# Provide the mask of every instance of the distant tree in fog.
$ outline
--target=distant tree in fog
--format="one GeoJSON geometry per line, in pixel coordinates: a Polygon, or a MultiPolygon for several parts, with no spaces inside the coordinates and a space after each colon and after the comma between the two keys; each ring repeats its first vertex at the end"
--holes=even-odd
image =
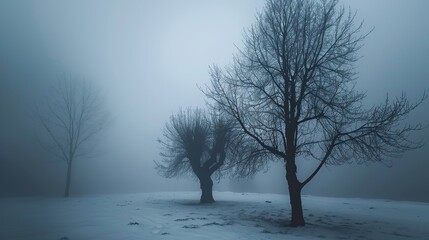
{"type": "Polygon", "coordinates": [[[59,159],[64,160],[67,164],[66,183],[64,197],[68,197],[70,192],[70,187],[72,170],[72,166],[75,160],[89,155],[94,152],[92,143],[95,137],[105,128],[106,122],[106,114],[102,110],[101,102],[98,93],[89,83],[66,75],[60,78],[54,84],[46,101],[41,104],[39,108],[39,117],[44,130],[43,144],[49,152],[59,159]]]}
{"type": "Polygon", "coordinates": [[[163,159],[161,162],[155,162],[159,174],[169,178],[191,173],[199,180],[202,193],[200,199],[200,203],[210,203],[214,202],[212,191],[213,182],[212,179],[212,174],[220,171],[225,164],[228,149],[231,139],[231,124],[223,118],[214,115],[208,116],[202,109],[189,109],[185,110],[181,110],[176,114],[172,114],[163,131],[163,138],[159,141],[161,145],[161,155],[163,159]]]}
{"type": "Polygon", "coordinates": [[[355,23],[355,14],[337,6],[338,0],[317,1],[313,0],[268,0],[263,11],[257,17],[256,22],[244,35],[244,46],[234,58],[232,64],[224,69],[215,66],[211,68],[211,83],[204,92],[209,99],[239,126],[242,134],[247,137],[237,169],[244,175],[253,173],[270,160],[279,159],[284,160],[292,213],[291,226],[305,226],[301,200],[301,189],[308,184],[325,164],[342,164],[354,160],[359,163],[378,162],[422,145],[409,141],[409,133],[421,129],[421,125],[412,125],[402,124],[402,120],[426,98],[425,93],[422,100],[416,103],[410,103],[404,95],[391,101],[387,98],[384,104],[367,109],[362,105],[366,95],[355,90],[356,71],[353,65],[359,58],[358,52],[367,33],[361,34],[362,23],[355,23]],[[298,179],[296,161],[304,158],[318,160],[319,164],[310,175],[302,180],[298,179]]]}

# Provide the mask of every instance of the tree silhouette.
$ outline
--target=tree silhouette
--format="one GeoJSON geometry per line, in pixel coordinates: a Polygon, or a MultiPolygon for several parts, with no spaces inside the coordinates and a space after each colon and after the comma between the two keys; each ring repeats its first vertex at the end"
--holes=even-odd
{"type": "Polygon", "coordinates": [[[200,109],[187,109],[186,111],[180,110],[177,114],[171,115],[170,119],[166,124],[163,131],[164,139],[159,141],[161,144],[161,155],[163,158],[163,162],[155,162],[159,174],[169,178],[174,177],[192,172],[199,180],[202,193],[200,203],[210,203],[214,202],[212,191],[213,182],[211,176],[222,167],[225,163],[228,145],[231,138],[231,130],[230,126],[226,120],[216,116],[207,117],[204,111],[200,109]]]}
{"type": "Polygon", "coordinates": [[[256,23],[244,33],[244,46],[235,57],[232,64],[223,69],[214,66],[210,69],[211,83],[204,91],[207,97],[226,115],[234,119],[247,139],[248,151],[243,153],[237,167],[241,174],[251,174],[274,157],[284,160],[292,213],[290,226],[305,226],[302,208],[301,197],[301,189],[312,180],[324,164],[342,164],[354,160],[360,162],[378,162],[422,145],[409,141],[409,133],[422,128],[421,124],[412,126],[400,123],[404,118],[426,98],[426,93],[420,102],[410,103],[404,95],[391,101],[387,98],[384,104],[365,109],[363,105],[365,94],[355,90],[356,72],[353,65],[359,58],[357,54],[367,33],[361,34],[362,23],[355,24],[355,14],[338,6],[338,0],[317,1],[313,0],[268,0],[263,11],[257,15],[256,23]],[[310,158],[321,162],[311,175],[301,181],[298,178],[296,160],[310,158]]]}
{"type": "Polygon", "coordinates": [[[106,115],[103,113],[98,93],[93,89],[89,83],[79,80],[68,75],[64,75],[52,86],[51,93],[48,99],[39,110],[39,117],[46,134],[43,143],[46,149],[55,156],[65,161],[67,164],[66,187],[65,188],[64,197],[68,197],[70,192],[72,165],[75,159],[87,156],[94,151],[90,144],[91,140],[105,128],[106,119],[106,115]]]}

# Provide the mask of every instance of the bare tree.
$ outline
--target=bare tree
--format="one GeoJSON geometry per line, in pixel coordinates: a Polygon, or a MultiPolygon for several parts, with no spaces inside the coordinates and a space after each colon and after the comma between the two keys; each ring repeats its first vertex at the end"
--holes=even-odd
{"type": "Polygon", "coordinates": [[[216,66],[211,68],[211,84],[204,91],[207,97],[227,115],[233,118],[240,127],[243,134],[247,136],[246,149],[238,163],[237,170],[244,175],[251,174],[274,157],[284,161],[292,211],[290,226],[305,226],[302,208],[301,197],[301,189],[312,180],[324,164],[342,164],[354,160],[360,162],[380,162],[422,145],[409,141],[409,132],[421,129],[421,125],[405,125],[400,122],[426,98],[426,93],[418,103],[410,103],[404,95],[391,101],[387,98],[384,104],[367,109],[362,104],[366,95],[355,90],[356,72],[353,65],[359,58],[357,54],[367,33],[361,34],[362,23],[355,24],[355,13],[338,6],[338,0],[268,0],[263,11],[257,15],[256,23],[244,33],[244,46],[234,58],[233,64],[222,70],[216,66]],[[302,181],[298,179],[296,161],[303,158],[311,158],[321,162],[312,174],[302,181]]]}
{"type": "Polygon", "coordinates": [[[102,110],[101,103],[98,92],[94,90],[89,83],[73,77],[65,75],[59,78],[52,88],[50,95],[45,104],[39,109],[39,117],[46,134],[42,144],[55,156],[67,163],[67,173],[64,197],[69,197],[73,161],[79,158],[87,156],[93,152],[92,140],[105,128],[106,119],[106,115],[102,110]]]}
{"type": "Polygon", "coordinates": [[[188,109],[185,111],[181,110],[176,114],[172,115],[166,124],[163,131],[164,139],[159,141],[161,144],[161,155],[163,158],[163,162],[155,162],[159,174],[169,178],[191,173],[199,179],[202,194],[200,199],[200,203],[210,203],[214,202],[212,191],[213,182],[211,177],[215,172],[219,172],[225,163],[228,145],[231,138],[231,130],[230,126],[226,120],[218,116],[208,117],[202,109],[188,109]]]}

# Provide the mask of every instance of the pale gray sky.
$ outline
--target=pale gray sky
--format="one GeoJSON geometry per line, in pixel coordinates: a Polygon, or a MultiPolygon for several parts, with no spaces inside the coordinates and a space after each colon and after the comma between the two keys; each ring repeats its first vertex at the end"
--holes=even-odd
{"type": "MultiPolygon", "coordinates": [[[[207,1],[197,0],[121,1],[50,1],[40,0],[21,1],[5,0],[0,2],[0,75],[2,83],[9,87],[11,81],[20,82],[28,90],[64,72],[85,76],[102,89],[111,115],[110,128],[105,138],[106,152],[101,158],[76,161],[72,183],[72,192],[82,193],[132,191],[199,190],[198,184],[189,180],[164,179],[156,175],[152,160],[159,159],[157,139],[161,134],[161,129],[171,113],[188,106],[204,106],[204,97],[197,87],[209,82],[208,66],[214,63],[222,66],[230,62],[236,46],[241,46],[242,31],[254,21],[256,10],[262,8],[264,0],[207,1]]],[[[359,71],[358,88],[367,91],[369,105],[381,101],[386,95],[397,96],[404,90],[413,101],[419,98],[425,89],[429,91],[429,29],[426,25],[429,21],[429,1],[421,0],[408,1],[377,0],[345,0],[340,2],[358,11],[357,19],[364,19],[366,29],[374,28],[361,52],[362,57],[357,66],[359,71]]],[[[325,168],[304,191],[310,194],[410,199],[429,201],[429,193],[424,189],[429,189],[429,146],[407,154],[401,159],[394,160],[391,169],[382,165],[333,167],[325,168]]],[[[38,184],[38,188],[43,189],[53,188],[61,193],[64,163],[37,161],[29,164],[18,161],[3,163],[9,173],[22,181],[21,185],[38,184]]],[[[215,189],[221,190],[279,192],[286,192],[287,188],[282,167],[277,164],[268,173],[258,175],[253,181],[234,183],[224,180],[215,189]]],[[[426,103],[412,115],[412,121],[419,120],[429,123],[428,104],[426,103]]],[[[305,161],[302,165],[304,174],[314,165],[305,161]]],[[[416,136],[427,140],[429,133],[427,129],[416,136]]]]}

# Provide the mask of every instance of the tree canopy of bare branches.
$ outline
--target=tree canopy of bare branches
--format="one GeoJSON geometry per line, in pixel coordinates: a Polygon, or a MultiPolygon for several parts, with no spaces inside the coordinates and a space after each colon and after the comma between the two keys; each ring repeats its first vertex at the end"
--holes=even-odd
{"type": "Polygon", "coordinates": [[[64,75],[57,80],[53,85],[49,96],[40,109],[39,116],[46,136],[43,141],[43,144],[50,153],[67,163],[66,185],[64,194],[65,198],[69,196],[70,188],[72,165],[75,159],[87,156],[93,151],[91,141],[106,127],[106,114],[102,110],[101,102],[98,92],[87,82],[73,77],[69,75],[64,75]]]}
{"type": "Polygon", "coordinates": [[[202,109],[187,109],[186,111],[181,110],[176,114],[171,115],[170,120],[167,122],[163,131],[163,139],[158,141],[161,143],[161,150],[162,162],[156,162],[156,166],[158,173],[168,178],[186,174],[192,173],[199,179],[202,192],[200,203],[210,203],[214,202],[212,191],[213,182],[211,178],[212,174],[221,170],[225,163],[231,136],[231,125],[224,119],[216,115],[208,116],[202,109]]]}
{"type": "Polygon", "coordinates": [[[291,226],[305,226],[301,201],[301,189],[312,180],[324,164],[340,164],[354,160],[360,162],[380,162],[400,153],[422,146],[409,140],[409,134],[413,131],[421,129],[421,125],[410,125],[402,124],[402,120],[426,98],[426,93],[418,103],[410,103],[405,95],[391,100],[387,98],[384,104],[370,108],[363,106],[365,94],[355,90],[356,75],[354,64],[359,58],[358,53],[367,34],[362,32],[362,23],[356,22],[356,13],[338,5],[338,0],[268,0],[263,11],[257,15],[256,22],[244,34],[244,45],[234,57],[232,64],[222,69],[216,66],[210,68],[211,82],[204,91],[213,104],[238,124],[243,134],[247,136],[246,144],[251,145],[240,160],[237,169],[244,174],[250,174],[259,161],[262,165],[274,158],[284,160],[292,211],[291,226]],[[311,175],[302,180],[298,180],[296,161],[305,158],[311,158],[321,162],[311,175]]]}

